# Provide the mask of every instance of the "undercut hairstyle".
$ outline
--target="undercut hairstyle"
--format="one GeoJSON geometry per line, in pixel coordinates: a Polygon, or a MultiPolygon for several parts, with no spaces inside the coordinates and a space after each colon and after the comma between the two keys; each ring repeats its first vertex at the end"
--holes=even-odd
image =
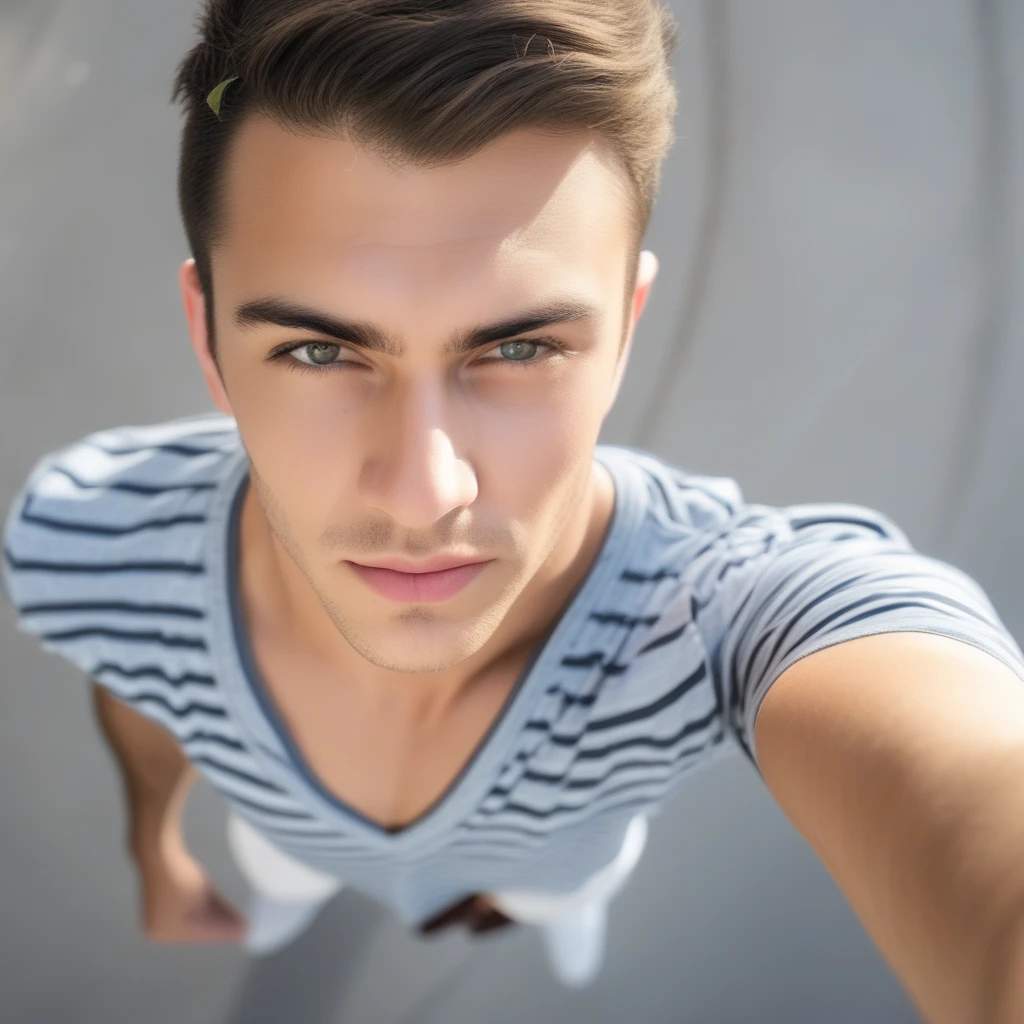
{"type": "Polygon", "coordinates": [[[171,99],[184,109],[178,179],[180,211],[205,298],[207,328],[215,355],[211,253],[218,243],[223,225],[222,183],[230,142],[247,116],[259,114],[302,134],[347,138],[395,166],[427,169],[464,160],[507,133],[520,130],[565,134],[594,131],[610,143],[631,185],[633,231],[627,271],[623,339],[627,332],[638,257],[657,193],[663,161],[672,145],[677,96],[669,62],[677,44],[676,22],[661,0],[207,0],[198,17],[199,40],[177,67],[171,99]],[[212,90],[231,76],[237,78],[223,90],[218,113],[206,102],[212,90]]]}

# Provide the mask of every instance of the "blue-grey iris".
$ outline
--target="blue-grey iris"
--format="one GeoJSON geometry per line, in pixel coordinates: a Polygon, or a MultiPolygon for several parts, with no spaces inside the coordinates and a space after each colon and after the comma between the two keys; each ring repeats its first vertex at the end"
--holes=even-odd
{"type": "Polygon", "coordinates": [[[334,362],[340,350],[340,346],[334,344],[324,343],[314,343],[305,347],[310,361],[318,365],[328,364],[334,362]]]}
{"type": "Polygon", "coordinates": [[[536,349],[538,343],[522,340],[510,341],[502,343],[499,347],[502,350],[502,354],[514,361],[525,361],[528,357],[533,355],[533,351],[527,351],[521,358],[507,351],[507,347],[514,347],[521,346],[536,349]]]}

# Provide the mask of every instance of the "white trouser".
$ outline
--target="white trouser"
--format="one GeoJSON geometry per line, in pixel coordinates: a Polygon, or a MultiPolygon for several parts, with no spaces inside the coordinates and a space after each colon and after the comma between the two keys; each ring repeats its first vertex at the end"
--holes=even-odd
{"type": "MultiPolygon", "coordinates": [[[[569,893],[548,893],[530,890],[507,890],[489,894],[496,907],[512,919],[541,928],[553,970],[565,984],[576,987],[590,983],[598,973],[603,958],[607,905],[629,878],[642,853],[647,837],[647,819],[639,814],[631,820],[617,857],[578,889],[569,893]]],[[[241,871],[254,890],[249,910],[249,930],[244,945],[249,952],[256,954],[272,952],[293,939],[310,923],[324,903],[343,887],[342,880],[305,865],[279,849],[232,810],[227,825],[229,845],[241,871]]]]}

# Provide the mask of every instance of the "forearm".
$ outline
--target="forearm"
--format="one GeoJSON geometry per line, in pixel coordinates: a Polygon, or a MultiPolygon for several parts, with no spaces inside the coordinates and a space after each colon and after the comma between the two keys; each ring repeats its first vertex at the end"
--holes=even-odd
{"type": "Polygon", "coordinates": [[[239,942],[247,929],[243,916],[213,887],[202,866],[187,852],[181,831],[181,812],[195,773],[172,735],[94,683],[94,705],[99,723],[121,769],[127,805],[127,844],[139,876],[141,919],[144,935],[157,942],[239,942]]]}
{"type": "Polygon", "coordinates": [[[179,847],[181,813],[194,777],[192,766],[169,733],[94,683],[93,688],[94,705],[98,721],[121,770],[126,802],[126,839],[132,856],[137,860],[147,860],[164,856],[179,847]]]}
{"type": "Polygon", "coordinates": [[[1008,919],[1010,923],[1000,943],[1002,953],[997,960],[992,990],[983,1013],[985,1024],[1017,1024],[1024,1019],[1024,904],[1016,907],[1008,919]]]}

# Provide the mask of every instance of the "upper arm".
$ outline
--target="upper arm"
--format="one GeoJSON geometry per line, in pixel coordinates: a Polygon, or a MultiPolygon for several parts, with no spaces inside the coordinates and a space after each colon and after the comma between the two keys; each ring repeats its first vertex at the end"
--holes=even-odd
{"type": "Polygon", "coordinates": [[[876,634],[820,650],[791,665],[774,683],[763,702],[755,725],[759,765],[766,785],[783,812],[821,859],[883,954],[931,1020],[968,1020],[992,987],[992,973],[1000,962],[1001,936],[1012,930],[1024,904],[1024,681],[998,659],[957,639],[920,632],[876,634]]]}
{"type": "Polygon", "coordinates": [[[1024,757],[1019,746],[1024,740],[1024,656],[981,587],[961,569],[915,551],[899,527],[879,511],[848,503],[786,506],[743,505],[705,546],[695,575],[696,607],[725,726],[760,772],[772,795],[830,872],[885,956],[935,1022],[971,1020],[979,984],[1000,928],[1012,925],[1008,910],[1024,898],[1020,864],[1024,864],[1024,757]]]}
{"type": "Polygon", "coordinates": [[[969,575],[952,565],[914,550],[904,532],[884,514],[860,505],[825,503],[779,507],[744,505],[705,548],[694,567],[698,616],[725,725],[756,768],[760,770],[755,723],[763,700],[782,675],[808,657],[848,641],[890,633],[940,634],[993,656],[1024,680],[1024,655],[1000,619],[983,589],[969,575]]]}

